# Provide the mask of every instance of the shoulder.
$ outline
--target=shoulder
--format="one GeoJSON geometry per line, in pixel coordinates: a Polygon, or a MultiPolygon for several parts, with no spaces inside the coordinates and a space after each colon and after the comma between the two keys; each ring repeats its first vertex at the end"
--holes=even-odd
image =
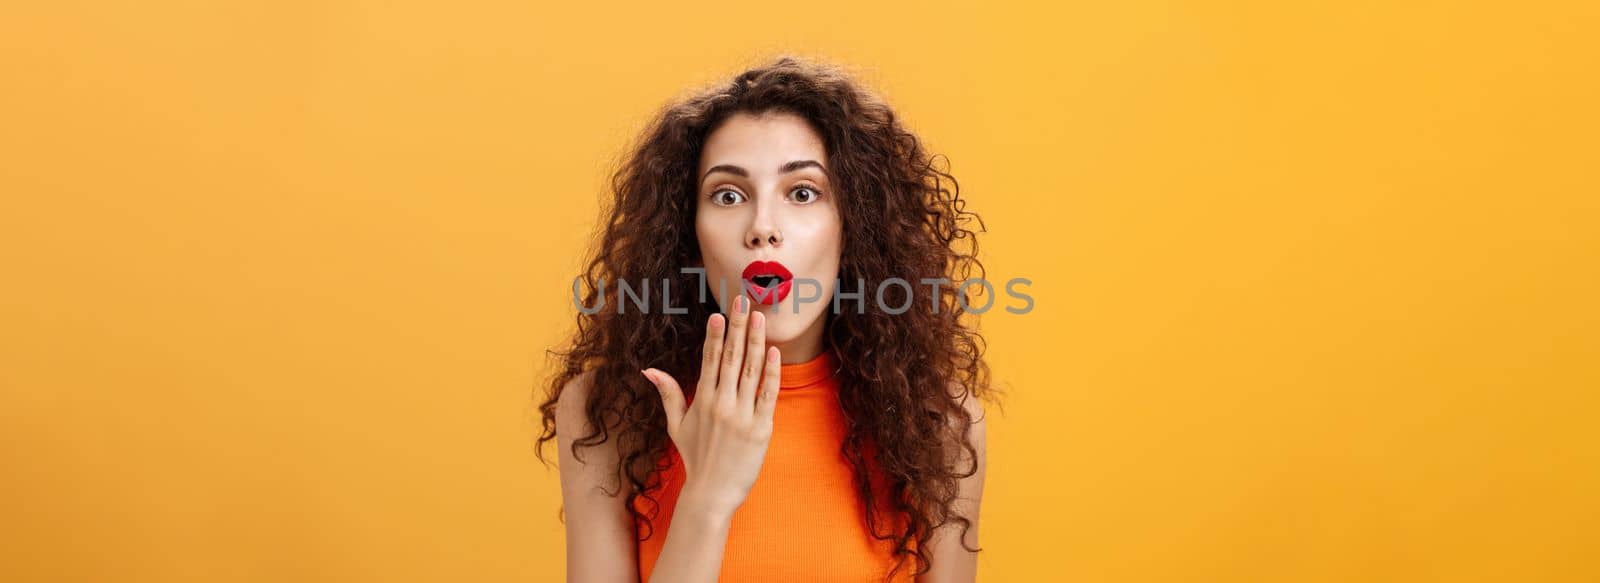
{"type": "Polygon", "coordinates": [[[962,520],[952,520],[938,526],[928,542],[932,570],[917,577],[919,583],[935,581],[974,581],[977,573],[976,551],[979,547],[978,533],[986,470],[986,412],[981,400],[958,383],[952,382],[949,397],[967,413],[971,425],[961,427],[961,415],[951,415],[951,436],[966,436],[968,447],[955,447],[953,454],[960,459],[951,468],[958,476],[958,494],[950,509],[962,520]]]}
{"type": "Polygon", "coordinates": [[[563,385],[557,399],[556,423],[560,455],[559,469],[567,549],[568,581],[637,581],[638,575],[635,562],[636,544],[633,519],[625,502],[631,485],[619,477],[615,434],[604,442],[584,449],[581,458],[575,455],[574,442],[589,437],[593,432],[587,413],[588,403],[594,392],[593,372],[589,371],[576,376],[563,385]]]}
{"type": "Polygon", "coordinates": [[[948,390],[948,395],[952,402],[958,404],[966,414],[964,420],[962,415],[950,415],[946,418],[949,425],[949,435],[953,443],[959,443],[958,439],[964,438],[965,444],[953,448],[953,453],[957,460],[955,466],[959,472],[973,471],[970,480],[982,481],[986,470],[987,428],[987,410],[982,400],[957,381],[951,381],[948,390]]]}
{"type": "Polygon", "coordinates": [[[596,395],[594,371],[585,371],[566,382],[557,398],[555,419],[559,458],[558,467],[563,486],[568,495],[587,495],[593,492],[605,492],[606,497],[630,494],[634,489],[629,481],[622,479],[618,442],[619,426],[611,426],[609,431],[597,431],[588,412],[590,400],[596,395]]]}
{"type": "Polygon", "coordinates": [[[558,419],[562,412],[581,411],[587,403],[592,386],[594,373],[592,369],[578,374],[565,383],[557,396],[558,419]]]}
{"type": "Polygon", "coordinates": [[[555,420],[557,436],[569,441],[590,432],[586,411],[592,388],[594,371],[590,370],[578,374],[563,385],[557,397],[555,420]]]}
{"type": "Polygon", "coordinates": [[[597,475],[608,466],[614,466],[618,457],[616,449],[616,430],[603,433],[609,437],[602,443],[593,443],[591,436],[602,434],[595,429],[588,412],[589,403],[595,393],[593,370],[582,372],[565,383],[557,397],[555,420],[557,438],[563,460],[583,466],[597,466],[585,469],[584,475],[597,475]],[[578,449],[574,443],[580,440],[584,441],[581,459],[574,450],[578,449]]]}
{"type": "MultiPolygon", "coordinates": [[[[957,381],[952,380],[947,388],[950,399],[961,406],[967,414],[971,427],[971,432],[974,439],[983,439],[986,426],[987,412],[982,400],[957,381]]],[[[953,418],[950,423],[957,425],[961,419],[953,418]]]]}

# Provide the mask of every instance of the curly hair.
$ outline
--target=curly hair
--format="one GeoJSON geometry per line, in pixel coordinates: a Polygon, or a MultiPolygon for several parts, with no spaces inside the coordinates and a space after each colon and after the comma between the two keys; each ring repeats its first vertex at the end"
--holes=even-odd
{"type": "MultiPolygon", "coordinates": [[[[996,401],[980,331],[963,323],[965,285],[974,270],[983,278],[974,230],[986,230],[977,214],[967,211],[946,159],[943,169],[880,97],[860,87],[840,67],[795,56],[779,56],[764,66],[748,69],[729,82],[693,92],[659,110],[611,174],[612,200],[601,209],[603,222],[572,292],[582,283],[585,307],[604,301],[604,281],[668,281],[675,289],[693,290],[706,285],[699,275],[679,271],[700,256],[695,227],[697,167],[701,149],[712,130],[734,113],[792,112],[807,120],[822,137],[842,216],[841,293],[859,292],[871,298],[879,283],[897,277],[913,285],[884,287],[883,305],[912,307],[896,315],[872,307],[826,314],[825,335],[841,361],[839,402],[848,426],[841,453],[850,463],[872,537],[893,541],[896,561],[889,578],[915,556],[917,575],[930,569],[927,545],[935,530],[952,521],[961,522],[963,547],[972,522],[954,510],[960,479],[976,473],[976,451],[969,441],[973,421],[964,399],[996,401]],[[895,518],[881,534],[868,462],[882,472],[895,518]]],[[[617,439],[617,496],[623,478],[633,486],[625,504],[636,521],[652,521],[633,505],[643,495],[654,508],[661,483],[652,479],[670,443],[659,393],[637,371],[654,366],[679,378],[698,377],[705,320],[718,309],[711,294],[688,294],[687,314],[622,313],[603,309],[577,316],[577,329],[565,351],[547,351],[558,363],[540,398],[543,430],[534,449],[543,463],[543,444],[556,437],[556,406],[563,389],[577,376],[594,371],[585,414],[594,433],[572,440],[572,451],[617,439]]]]}

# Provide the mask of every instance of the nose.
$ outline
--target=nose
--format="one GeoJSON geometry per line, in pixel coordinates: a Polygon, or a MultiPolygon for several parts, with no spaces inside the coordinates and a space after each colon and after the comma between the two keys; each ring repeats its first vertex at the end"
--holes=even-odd
{"type": "Polygon", "coordinates": [[[781,246],[784,237],[778,227],[771,208],[765,208],[773,205],[757,204],[756,215],[744,238],[747,248],[756,249],[764,245],[775,247],[781,246]]]}
{"type": "Polygon", "coordinates": [[[775,231],[769,232],[753,232],[750,239],[748,241],[748,245],[753,248],[759,248],[764,243],[773,247],[777,247],[781,245],[782,237],[775,231]]]}

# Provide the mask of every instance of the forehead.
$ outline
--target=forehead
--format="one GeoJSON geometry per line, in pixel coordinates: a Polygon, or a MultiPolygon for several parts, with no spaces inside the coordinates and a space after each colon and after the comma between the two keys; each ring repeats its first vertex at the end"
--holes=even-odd
{"type": "Polygon", "coordinates": [[[784,112],[770,112],[757,116],[743,111],[729,117],[709,135],[700,156],[699,169],[701,173],[711,166],[719,164],[731,164],[743,167],[755,174],[776,172],[778,167],[789,161],[809,159],[826,164],[824,142],[808,122],[796,114],[784,112]]]}

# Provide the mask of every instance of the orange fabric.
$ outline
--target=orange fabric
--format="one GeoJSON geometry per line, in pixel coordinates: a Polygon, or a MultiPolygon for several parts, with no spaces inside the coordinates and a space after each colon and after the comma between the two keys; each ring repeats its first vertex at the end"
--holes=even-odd
{"type": "MultiPolygon", "coordinates": [[[[783,365],[773,433],[757,482],[732,519],[720,572],[720,581],[841,581],[878,582],[893,565],[892,542],[872,538],[865,521],[865,508],[857,493],[850,463],[840,451],[847,427],[838,401],[837,356],[827,349],[820,355],[804,363],[783,365]]],[[[665,542],[685,473],[677,451],[669,446],[670,468],[661,471],[663,490],[655,495],[661,502],[651,537],[638,545],[639,574],[647,582],[665,542]]],[[[869,447],[867,456],[879,514],[878,531],[884,535],[900,523],[890,519],[888,490],[869,447]]],[[[909,557],[893,581],[910,581],[915,562],[909,557]]],[[[641,496],[634,506],[647,515],[653,507],[641,496]]],[[[635,533],[642,538],[649,528],[641,520],[635,533]]]]}

